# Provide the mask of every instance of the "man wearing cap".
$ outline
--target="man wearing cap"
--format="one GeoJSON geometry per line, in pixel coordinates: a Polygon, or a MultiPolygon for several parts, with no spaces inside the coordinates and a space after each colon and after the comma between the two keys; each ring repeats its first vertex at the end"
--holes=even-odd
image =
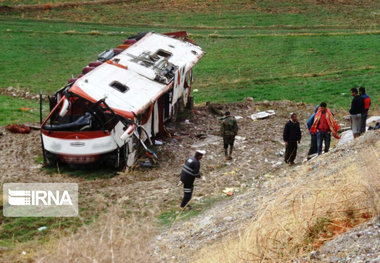
{"type": "Polygon", "coordinates": [[[223,120],[221,124],[221,135],[223,138],[225,156],[227,160],[231,160],[232,156],[234,141],[238,131],[238,127],[236,119],[232,116],[231,115],[229,111],[227,111],[223,120]],[[230,146],[229,154],[228,152],[228,146],[230,146]]]}
{"type": "Polygon", "coordinates": [[[286,147],[285,156],[285,163],[287,163],[293,165],[296,157],[297,151],[297,142],[300,143],[301,137],[301,132],[299,123],[297,120],[297,114],[295,113],[291,113],[290,115],[290,119],[286,124],[284,128],[283,134],[283,138],[285,142],[286,147]]]}
{"type": "Polygon", "coordinates": [[[184,195],[180,206],[183,210],[187,205],[190,209],[192,208],[188,205],[188,203],[191,199],[193,190],[193,186],[195,178],[200,178],[200,161],[205,153],[207,152],[203,150],[197,150],[194,157],[188,159],[185,163],[182,169],[181,174],[181,182],[183,183],[184,189],[184,195]]]}

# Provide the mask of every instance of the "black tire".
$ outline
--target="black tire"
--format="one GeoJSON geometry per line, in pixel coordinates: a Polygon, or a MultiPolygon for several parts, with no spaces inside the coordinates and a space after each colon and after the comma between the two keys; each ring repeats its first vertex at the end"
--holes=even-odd
{"type": "Polygon", "coordinates": [[[115,150],[115,151],[113,155],[113,168],[120,171],[125,169],[127,164],[128,154],[126,145],[125,145],[115,150]]]}
{"type": "Polygon", "coordinates": [[[192,110],[194,106],[194,98],[193,96],[189,96],[188,99],[186,106],[186,109],[192,110]]]}
{"type": "Polygon", "coordinates": [[[45,163],[43,164],[47,167],[56,167],[59,160],[59,157],[56,155],[49,152],[45,150],[44,153],[44,155],[45,159],[44,157],[45,163]]]}

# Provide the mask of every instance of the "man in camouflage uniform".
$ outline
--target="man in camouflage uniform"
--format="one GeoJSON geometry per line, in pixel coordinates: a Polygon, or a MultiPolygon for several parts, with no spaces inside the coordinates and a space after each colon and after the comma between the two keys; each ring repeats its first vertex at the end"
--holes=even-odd
{"type": "Polygon", "coordinates": [[[221,124],[221,135],[223,138],[225,155],[226,159],[231,160],[232,158],[232,154],[235,137],[237,135],[238,129],[237,121],[236,121],[235,117],[231,116],[230,112],[228,110],[225,114],[225,118],[223,120],[221,124]],[[228,146],[230,146],[229,153],[228,150],[228,146]]]}

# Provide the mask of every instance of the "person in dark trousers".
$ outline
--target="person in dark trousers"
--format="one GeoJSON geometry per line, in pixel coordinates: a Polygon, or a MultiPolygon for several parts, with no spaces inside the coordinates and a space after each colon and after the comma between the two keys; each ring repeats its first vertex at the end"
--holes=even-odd
{"type": "Polygon", "coordinates": [[[356,138],[360,135],[361,125],[361,114],[363,113],[364,109],[364,101],[362,97],[358,95],[358,91],[357,88],[351,88],[351,93],[353,97],[353,99],[351,103],[351,107],[349,111],[350,115],[351,123],[351,127],[354,138],[356,138]]]}
{"type": "Polygon", "coordinates": [[[225,157],[228,161],[232,159],[232,155],[235,137],[237,135],[238,129],[237,121],[236,121],[235,117],[231,116],[230,112],[228,111],[227,111],[223,120],[221,124],[221,135],[223,138],[224,147],[225,157]],[[229,153],[228,150],[228,146],[230,146],[229,153]]]}
{"type": "Polygon", "coordinates": [[[371,100],[370,96],[366,94],[365,87],[360,87],[359,90],[360,97],[363,99],[364,103],[364,109],[361,115],[361,121],[360,134],[362,134],[366,132],[366,121],[368,116],[368,112],[371,104],[371,100]]]}
{"type": "Polygon", "coordinates": [[[317,151],[318,155],[322,155],[323,141],[325,146],[324,151],[326,154],[329,150],[331,139],[331,132],[336,139],[340,139],[338,134],[339,126],[334,118],[333,114],[331,112],[327,107],[327,104],[324,102],[322,102],[319,107],[314,117],[314,121],[310,129],[309,129],[311,133],[316,135],[317,139],[317,151]]]}
{"type": "Polygon", "coordinates": [[[316,134],[317,146],[317,151],[318,155],[321,155],[322,153],[323,141],[325,146],[324,151],[326,154],[329,150],[331,139],[330,127],[327,116],[327,104],[324,102],[322,102],[319,107],[316,114],[319,112],[319,116],[318,122],[316,125],[317,130],[316,134]]]}
{"type": "Polygon", "coordinates": [[[201,150],[197,150],[194,157],[188,159],[185,163],[182,168],[181,175],[181,182],[183,183],[184,191],[184,195],[180,206],[183,210],[186,206],[191,210],[191,206],[187,204],[191,200],[193,191],[193,187],[195,178],[200,178],[200,161],[206,152],[201,150]]]}
{"type": "Polygon", "coordinates": [[[317,155],[317,138],[316,134],[313,134],[310,130],[314,121],[315,114],[317,113],[319,106],[320,105],[316,106],[314,113],[309,117],[307,121],[307,125],[311,138],[311,142],[310,147],[308,153],[307,160],[310,160],[316,153],[317,155]]]}
{"type": "Polygon", "coordinates": [[[284,128],[283,134],[283,138],[285,142],[286,147],[285,156],[285,163],[292,164],[290,165],[294,164],[294,161],[296,157],[297,151],[297,142],[300,143],[301,137],[301,132],[299,123],[297,120],[297,114],[293,113],[290,114],[290,119],[286,124],[284,128]]]}

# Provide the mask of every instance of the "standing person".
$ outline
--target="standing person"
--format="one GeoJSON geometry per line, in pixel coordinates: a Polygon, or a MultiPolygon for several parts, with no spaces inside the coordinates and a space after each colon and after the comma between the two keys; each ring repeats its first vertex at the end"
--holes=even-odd
{"type": "Polygon", "coordinates": [[[364,103],[363,98],[358,95],[358,91],[357,88],[351,88],[351,93],[353,97],[350,110],[349,110],[351,122],[351,127],[353,134],[354,138],[356,138],[360,135],[361,125],[361,114],[363,113],[364,109],[364,103]]]}
{"type": "Polygon", "coordinates": [[[285,156],[285,163],[294,164],[294,161],[296,157],[297,151],[297,142],[300,143],[301,137],[301,132],[299,123],[297,120],[297,114],[293,113],[290,114],[290,119],[285,125],[283,133],[283,138],[285,142],[286,147],[285,156]]]}
{"type": "Polygon", "coordinates": [[[314,121],[315,114],[317,113],[319,106],[320,105],[316,106],[314,113],[311,115],[307,121],[307,125],[311,138],[311,142],[310,147],[308,153],[307,160],[310,160],[317,152],[317,138],[316,134],[313,134],[310,130],[314,121]]]}
{"type": "Polygon", "coordinates": [[[228,111],[225,113],[225,117],[221,124],[221,135],[223,138],[224,147],[225,157],[228,161],[232,159],[232,155],[235,137],[237,135],[238,129],[237,121],[236,121],[235,117],[231,116],[230,112],[228,111]],[[228,152],[228,146],[230,146],[229,154],[228,152]]]}
{"type": "MultiPolygon", "coordinates": [[[[192,196],[194,182],[195,178],[200,178],[200,161],[205,154],[206,152],[202,150],[197,150],[194,157],[188,159],[185,163],[182,169],[181,174],[181,182],[183,183],[184,189],[184,195],[180,206],[183,210],[186,207],[192,196]]],[[[188,205],[188,206],[191,210],[191,206],[188,205]]]]}
{"type": "Polygon", "coordinates": [[[331,138],[331,132],[335,138],[340,139],[338,134],[339,126],[335,120],[331,111],[327,108],[327,104],[324,102],[322,102],[319,107],[315,115],[313,124],[309,131],[313,134],[316,134],[317,140],[317,151],[318,155],[322,154],[323,141],[325,146],[324,151],[326,154],[329,150],[331,138]]]}
{"type": "Polygon", "coordinates": [[[364,109],[361,115],[361,125],[360,132],[361,134],[366,132],[366,121],[368,116],[368,112],[371,104],[371,97],[366,94],[365,87],[360,87],[359,90],[360,97],[364,100],[364,109]]]}

